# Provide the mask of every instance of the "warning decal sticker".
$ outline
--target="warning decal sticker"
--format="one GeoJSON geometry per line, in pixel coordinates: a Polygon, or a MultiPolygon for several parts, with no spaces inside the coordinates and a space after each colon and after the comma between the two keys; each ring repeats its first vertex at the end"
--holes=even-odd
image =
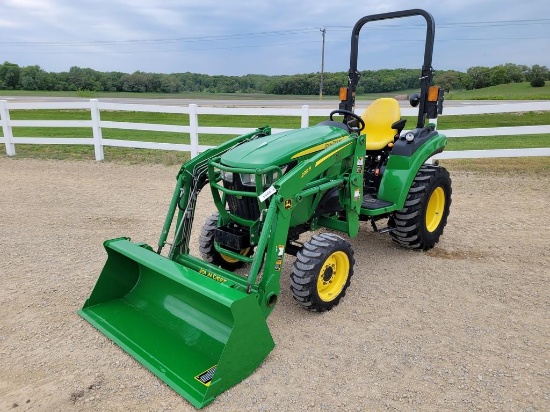
{"type": "Polygon", "coordinates": [[[203,385],[208,386],[209,386],[215,373],[217,366],[218,365],[215,365],[210,368],[204,372],[195,377],[195,379],[202,383],[203,385]]]}

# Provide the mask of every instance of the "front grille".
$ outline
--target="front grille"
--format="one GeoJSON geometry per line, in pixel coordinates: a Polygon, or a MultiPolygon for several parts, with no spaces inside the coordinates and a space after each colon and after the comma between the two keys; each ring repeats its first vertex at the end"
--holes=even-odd
{"type": "MultiPolygon", "coordinates": [[[[260,215],[257,197],[226,195],[226,198],[230,213],[231,213],[241,218],[251,220],[257,220],[260,215]]],[[[234,174],[233,182],[229,182],[225,180],[223,182],[224,187],[231,190],[250,192],[255,192],[255,188],[242,185],[239,178],[238,174],[234,174]]]]}

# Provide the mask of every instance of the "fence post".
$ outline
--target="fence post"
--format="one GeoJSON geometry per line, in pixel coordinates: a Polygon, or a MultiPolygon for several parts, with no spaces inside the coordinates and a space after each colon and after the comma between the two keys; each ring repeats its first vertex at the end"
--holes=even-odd
{"type": "Polygon", "coordinates": [[[2,123],[2,127],[3,133],[5,140],[5,148],[7,156],[15,156],[15,147],[13,139],[13,135],[11,126],[10,121],[10,116],[6,100],[0,100],[0,116],[2,123]]]}
{"type": "Polygon", "coordinates": [[[189,115],[190,135],[191,155],[191,159],[199,154],[198,144],[199,146],[198,137],[198,125],[197,104],[189,104],[189,115]]]}
{"type": "Polygon", "coordinates": [[[100,125],[100,113],[97,99],[90,99],[91,108],[91,112],[92,128],[94,145],[95,157],[96,161],[104,161],[104,155],[102,141],[102,133],[100,125]]]}
{"type": "Polygon", "coordinates": [[[301,128],[307,128],[309,125],[309,106],[307,105],[302,105],[301,124],[301,128]]]}

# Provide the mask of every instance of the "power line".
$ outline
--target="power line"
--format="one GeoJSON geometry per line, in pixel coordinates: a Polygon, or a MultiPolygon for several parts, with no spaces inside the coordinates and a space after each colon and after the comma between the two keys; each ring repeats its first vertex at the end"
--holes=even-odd
{"type": "MultiPolygon", "coordinates": [[[[464,41],[481,41],[520,40],[535,40],[550,39],[550,36],[524,37],[500,37],[472,38],[438,38],[437,43],[445,42],[464,41]]],[[[394,39],[391,41],[408,42],[425,42],[425,39],[421,38],[416,39],[404,38],[399,39],[394,39]]],[[[347,39],[341,39],[339,40],[332,40],[326,41],[329,43],[346,43],[350,41],[347,39]]]]}
{"type": "MultiPolygon", "coordinates": [[[[73,47],[119,46],[150,45],[163,45],[183,43],[216,42],[257,39],[270,37],[297,36],[318,32],[319,28],[304,27],[291,29],[255,32],[186,37],[146,39],[108,40],[78,41],[0,41],[0,45],[6,46],[29,47],[73,47]]],[[[176,49],[132,50],[67,51],[33,51],[32,54],[120,54],[176,52],[212,50],[224,50],[246,48],[271,47],[312,43],[317,41],[305,41],[250,45],[233,45],[199,48],[191,48],[187,47],[176,49]]],[[[527,19],[525,20],[511,20],[464,22],[455,22],[439,24],[437,28],[448,28],[497,27],[509,25],[520,26],[538,24],[548,24],[550,19],[527,19]]],[[[527,37],[499,37],[492,38],[488,37],[442,39],[438,37],[438,42],[461,41],[479,42],[497,40],[537,40],[550,38],[545,36],[527,37]]],[[[412,26],[387,25],[382,27],[375,27],[368,30],[388,30],[399,26],[399,33],[404,29],[418,29],[424,27],[420,25],[412,26]]],[[[352,27],[342,26],[325,26],[321,31],[323,35],[323,59],[324,51],[325,35],[328,27],[332,31],[349,31],[352,27]]],[[[403,42],[417,42],[424,41],[424,39],[416,39],[406,38],[398,41],[403,42]]],[[[32,52],[17,51],[9,54],[28,54],[32,52]]],[[[328,43],[340,43],[344,41],[334,39],[328,43]]]]}
{"type": "MultiPolygon", "coordinates": [[[[514,25],[515,26],[519,26],[537,24],[550,24],[550,19],[525,19],[523,20],[504,20],[469,22],[459,22],[437,23],[437,29],[460,27],[480,27],[484,28],[489,27],[498,27],[514,25]]],[[[390,30],[397,27],[401,29],[418,29],[426,27],[422,25],[409,25],[389,24],[387,23],[383,25],[371,28],[368,30],[390,30]]],[[[325,27],[335,29],[335,31],[351,30],[353,26],[343,26],[339,25],[337,26],[327,26],[325,27]]]]}
{"type": "Polygon", "coordinates": [[[293,29],[263,32],[232,34],[218,35],[214,36],[186,37],[158,39],[140,39],[118,40],[104,40],[82,41],[0,41],[0,45],[29,46],[68,46],[91,45],[110,45],[147,44],[171,43],[186,42],[222,41],[246,39],[262,37],[283,36],[316,32],[318,28],[302,28],[300,29],[293,29]]]}
{"type": "MultiPolygon", "coordinates": [[[[246,48],[275,47],[291,45],[318,43],[317,39],[309,41],[277,43],[254,45],[248,45],[217,47],[195,48],[165,49],[143,50],[113,50],[91,51],[32,51],[24,52],[20,51],[14,52],[10,52],[10,55],[24,55],[28,54],[39,55],[67,55],[90,54],[135,54],[158,53],[178,52],[201,51],[242,49],[246,48]]],[[[529,40],[550,39],[550,36],[544,36],[542,37],[509,37],[487,38],[464,38],[438,39],[438,43],[444,42],[463,41],[473,41],[477,42],[486,41],[515,40],[529,40]]],[[[424,39],[400,39],[399,42],[410,42],[421,43],[425,41],[424,39]]],[[[325,40],[329,44],[335,44],[348,43],[347,39],[343,40],[325,40]]]]}
{"type": "Polygon", "coordinates": [[[304,41],[300,42],[295,42],[279,43],[255,45],[230,46],[224,47],[191,48],[177,49],[168,49],[142,50],[122,51],[124,50],[114,51],[110,51],[106,50],[102,51],[87,51],[65,52],[61,51],[57,52],[38,52],[34,51],[30,52],[14,52],[9,54],[16,54],[14,55],[31,54],[61,55],[72,54],[127,54],[156,53],[175,52],[198,51],[225,50],[231,49],[254,48],[262,47],[281,46],[312,43],[317,43],[317,41],[304,41]]]}
{"type": "MultiPolygon", "coordinates": [[[[318,28],[308,27],[270,31],[243,33],[225,34],[205,36],[147,39],[107,40],[75,41],[0,41],[0,45],[23,46],[71,46],[94,45],[119,45],[142,44],[155,44],[187,42],[225,41],[278,36],[299,35],[317,32],[318,28]]],[[[438,29],[461,27],[471,28],[474,27],[499,27],[513,25],[517,26],[537,24],[550,24],[550,19],[527,19],[523,20],[510,20],[442,23],[437,25],[438,29]]],[[[417,29],[425,27],[421,25],[407,25],[385,24],[387,25],[370,28],[368,30],[390,30],[398,26],[400,30],[407,29],[417,29]]],[[[335,31],[349,31],[353,26],[324,26],[335,31]]]]}

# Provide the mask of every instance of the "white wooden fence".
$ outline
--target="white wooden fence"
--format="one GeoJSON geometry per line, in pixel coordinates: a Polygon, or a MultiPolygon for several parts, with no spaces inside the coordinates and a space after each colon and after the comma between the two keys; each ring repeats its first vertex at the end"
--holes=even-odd
{"type": "MultiPolygon", "coordinates": [[[[123,104],[100,102],[96,98],[89,101],[75,102],[15,103],[0,99],[0,117],[3,133],[0,142],[4,144],[7,156],[15,156],[15,144],[30,144],[93,145],[95,150],[95,159],[99,161],[104,159],[103,147],[107,146],[184,151],[189,151],[192,157],[212,146],[199,145],[199,134],[236,135],[247,133],[254,128],[214,127],[199,126],[199,115],[251,115],[274,116],[299,116],[301,120],[301,127],[308,127],[310,116],[328,116],[330,109],[312,109],[305,105],[300,108],[227,108],[201,107],[191,103],[188,107],[178,106],[123,104]],[[101,111],[112,111],[153,112],[184,114],[189,115],[189,126],[170,125],[105,121],[101,121],[101,111]],[[102,129],[120,129],[186,133],[190,134],[190,144],[178,144],[108,139],[102,138],[102,129]],[[90,120],[10,120],[10,110],[33,110],[36,109],[83,109],[90,110],[90,120]],[[92,138],[51,137],[13,137],[12,127],[44,127],[71,128],[80,127],[92,129],[92,138]]],[[[444,115],[454,115],[540,111],[550,111],[550,102],[520,102],[506,104],[484,105],[486,104],[445,108],[444,115]]],[[[437,155],[436,159],[542,156],[550,156],[550,148],[533,148],[529,149],[513,149],[446,151],[437,155]]],[[[444,134],[449,137],[521,135],[550,133],[550,125],[538,126],[501,127],[443,130],[444,134]]],[[[416,116],[418,110],[410,107],[401,110],[403,116],[416,116]]],[[[274,133],[285,129],[273,129],[274,133]]]]}

